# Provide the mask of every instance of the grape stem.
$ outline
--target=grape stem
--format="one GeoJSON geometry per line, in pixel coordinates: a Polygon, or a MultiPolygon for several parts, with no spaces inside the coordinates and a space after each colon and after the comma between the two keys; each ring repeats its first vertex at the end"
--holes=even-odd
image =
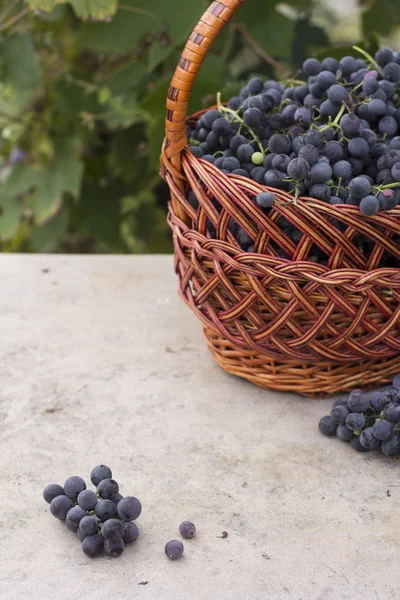
{"type": "Polygon", "coordinates": [[[375,70],[379,72],[381,76],[383,76],[383,72],[382,70],[377,63],[366,51],[359,47],[355,45],[352,48],[364,56],[373,67],[374,65],[375,70]]]}
{"type": "Polygon", "coordinates": [[[237,121],[241,123],[241,127],[245,127],[248,130],[252,137],[254,142],[256,142],[259,147],[261,153],[265,156],[265,152],[260,140],[254,133],[253,131],[244,121],[238,114],[239,113],[223,105],[221,101],[221,94],[219,91],[217,94],[217,103],[218,109],[222,114],[226,113],[231,114],[235,117],[237,121]]]}

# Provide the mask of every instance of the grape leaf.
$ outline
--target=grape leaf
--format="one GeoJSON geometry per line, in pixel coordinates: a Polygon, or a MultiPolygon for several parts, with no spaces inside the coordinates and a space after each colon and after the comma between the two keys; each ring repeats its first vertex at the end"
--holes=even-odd
{"type": "MultiPolygon", "coordinates": [[[[73,8],[77,16],[83,19],[93,18],[100,20],[111,16],[115,13],[117,6],[117,0],[69,0],[69,3],[73,8]]],[[[59,4],[66,4],[65,0],[27,0],[27,4],[34,10],[40,10],[46,12],[50,12],[59,4]]]]}
{"type": "Polygon", "coordinates": [[[1,194],[0,197],[0,241],[7,241],[13,237],[17,230],[23,214],[24,206],[20,200],[1,194]]]}
{"type": "Polygon", "coordinates": [[[20,113],[26,106],[31,99],[39,84],[40,71],[36,59],[33,37],[28,33],[16,35],[2,39],[0,45],[0,58],[3,64],[3,68],[2,83],[11,88],[11,94],[10,98],[0,102],[0,107],[9,114],[16,115],[20,113]]]}
{"type": "Polygon", "coordinates": [[[275,10],[271,10],[265,20],[260,20],[247,28],[249,33],[258,43],[263,49],[267,53],[274,57],[289,58],[291,54],[291,48],[294,36],[295,20],[288,17],[275,10]]]}
{"type": "Polygon", "coordinates": [[[398,0],[379,0],[379,3],[375,0],[362,15],[362,27],[364,35],[374,32],[381,34],[387,37],[390,33],[392,29],[400,24],[400,19],[399,4],[398,0]]]}
{"type": "Polygon", "coordinates": [[[30,236],[30,249],[34,252],[50,253],[57,250],[60,240],[63,237],[67,230],[69,221],[69,212],[64,205],[61,210],[52,218],[44,224],[38,227],[34,228],[30,236]]]}

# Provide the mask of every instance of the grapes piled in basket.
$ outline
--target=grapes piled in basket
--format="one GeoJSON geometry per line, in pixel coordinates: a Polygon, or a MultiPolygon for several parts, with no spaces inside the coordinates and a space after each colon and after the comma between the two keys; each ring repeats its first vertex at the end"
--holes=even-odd
{"type": "Polygon", "coordinates": [[[375,392],[368,398],[362,390],[353,390],[349,395],[347,400],[338,400],[333,403],[331,413],[320,420],[319,429],[326,436],[336,436],[342,440],[350,443],[355,450],[362,452],[369,450],[380,450],[387,456],[393,456],[400,457],[400,375],[396,375],[391,386],[385,387],[381,391],[375,392]]]}
{"type": "Polygon", "coordinates": [[[142,508],[139,500],[132,496],[123,497],[119,492],[118,483],[112,479],[112,471],[106,465],[99,465],[92,470],[90,477],[92,483],[96,488],[96,492],[86,489],[86,482],[80,477],[74,476],[67,479],[63,487],[56,484],[49,484],[43,492],[44,500],[50,504],[50,510],[54,517],[66,523],[68,529],[76,533],[82,544],[82,549],[85,554],[92,558],[99,556],[104,552],[111,557],[119,556],[123,552],[125,545],[134,542],[138,537],[139,531],[134,521],[140,516],[142,508]]]}
{"type": "MultiPolygon", "coordinates": [[[[190,150],[197,157],[213,164],[227,174],[249,178],[260,184],[290,193],[294,204],[301,195],[335,205],[345,204],[357,207],[363,216],[367,218],[396,207],[400,198],[400,52],[393,52],[389,49],[380,49],[373,58],[356,47],[354,54],[361,53],[362,58],[347,56],[338,61],[332,57],[320,61],[311,57],[304,62],[302,73],[297,79],[280,82],[251,79],[238,96],[223,104],[218,94],[218,107],[205,112],[192,127],[187,128],[190,150]]],[[[255,196],[254,200],[262,210],[268,211],[276,200],[273,192],[264,191],[255,196]]],[[[243,250],[253,251],[251,242],[233,223],[232,230],[243,250]]],[[[196,209],[199,202],[192,191],[188,199],[196,209]]],[[[211,226],[208,233],[215,237],[211,226]]],[[[392,261],[388,266],[399,266],[392,261]]]]}

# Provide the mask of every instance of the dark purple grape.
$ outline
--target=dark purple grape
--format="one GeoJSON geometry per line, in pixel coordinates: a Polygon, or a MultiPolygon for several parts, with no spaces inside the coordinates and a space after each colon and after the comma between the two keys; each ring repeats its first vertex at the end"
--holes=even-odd
{"type": "Polygon", "coordinates": [[[103,538],[98,535],[92,535],[84,538],[82,544],[82,549],[85,554],[90,557],[93,558],[100,556],[103,550],[104,545],[103,538]]]}
{"type": "Polygon", "coordinates": [[[349,441],[353,438],[354,434],[352,430],[348,428],[345,424],[339,424],[337,427],[336,432],[336,436],[343,440],[344,441],[349,441]]]}
{"type": "Polygon", "coordinates": [[[264,85],[262,81],[258,78],[254,78],[250,79],[247,85],[250,94],[255,95],[260,93],[263,89],[264,85]]]}
{"type": "Polygon", "coordinates": [[[380,48],[375,54],[375,60],[379,66],[383,67],[387,65],[389,63],[393,61],[393,53],[390,49],[386,48],[380,48]]]}
{"type": "Polygon", "coordinates": [[[385,419],[391,422],[395,422],[396,423],[400,421],[400,404],[397,404],[393,402],[390,402],[384,407],[383,412],[385,419]]]}
{"type": "Polygon", "coordinates": [[[348,415],[346,419],[346,423],[347,427],[353,431],[359,431],[364,427],[365,423],[365,417],[363,413],[353,412],[348,415]]]}
{"type": "Polygon", "coordinates": [[[117,513],[120,518],[127,521],[131,521],[136,519],[140,516],[142,509],[141,503],[137,498],[128,496],[120,500],[117,506],[117,513]]]}
{"type": "Polygon", "coordinates": [[[351,440],[350,439],[350,444],[353,448],[354,449],[359,452],[365,452],[368,450],[362,446],[360,442],[360,436],[356,435],[355,434],[351,440]]]}
{"type": "Polygon", "coordinates": [[[372,432],[374,436],[377,440],[383,441],[388,439],[393,433],[393,423],[390,422],[384,419],[381,419],[374,424],[372,428],[372,432]]]}
{"type": "Polygon", "coordinates": [[[76,527],[78,527],[80,522],[87,514],[86,510],[85,510],[79,506],[73,506],[68,512],[66,516],[66,521],[72,525],[76,527]]]}
{"type": "Polygon", "coordinates": [[[351,412],[356,412],[361,413],[367,411],[369,407],[369,402],[364,391],[357,389],[355,389],[350,392],[348,399],[348,405],[351,412]]]}
{"type": "Polygon", "coordinates": [[[123,497],[120,493],[116,494],[113,498],[112,502],[117,506],[119,502],[123,497]]]}
{"type": "Polygon", "coordinates": [[[320,420],[319,425],[319,429],[324,435],[328,436],[332,436],[336,434],[337,423],[333,420],[331,416],[325,416],[320,420]]]}
{"type": "Polygon", "coordinates": [[[96,534],[98,531],[98,521],[96,517],[94,516],[85,516],[80,520],[79,525],[79,529],[84,536],[88,536],[96,534]]]}
{"type": "Polygon", "coordinates": [[[380,413],[383,409],[385,405],[389,402],[389,400],[385,395],[380,392],[375,392],[371,397],[369,401],[370,406],[376,413],[380,413]]]}
{"type": "Polygon", "coordinates": [[[271,192],[260,192],[256,197],[256,203],[263,208],[271,208],[273,205],[275,201],[275,195],[271,192]]]}
{"type": "Polygon", "coordinates": [[[58,496],[62,495],[66,495],[65,494],[64,488],[57,484],[50,484],[44,489],[43,494],[43,496],[45,500],[48,504],[50,504],[52,500],[58,496]]]}
{"type": "Polygon", "coordinates": [[[85,510],[93,510],[96,505],[98,501],[97,495],[91,490],[84,490],[80,492],[77,498],[77,501],[80,507],[85,510]]]}
{"type": "Polygon", "coordinates": [[[76,500],[76,499],[80,492],[86,489],[86,483],[81,477],[77,476],[73,476],[68,478],[64,484],[65,493],[70,499],[76,500]]]}
{"type": "Polygon", "coordinates": [[[171,540],[166,544],[165,549],[165,553],[171,560],[175,560],[180,558],[183,555],[184,549],[183,543],[177,540],[171,540]]]}
{"type": "Polygon", "coordinates": [[[394,434],[391,437],[386,440],[383,441],[381,447],[383,453],[387,456],[392,456],[400,454],[400,438],[398,435],[394,434]]]}
{"type": "Polygon", "coordinates": [[[378,211],[380,206],[379,201],[376,197],[371,195],[368,195],[361,199],[359,207],[362,214],[367,217],[375,215],[378,211]]]}
{"type": "Polygon", "coordinates": [[[129,521],[124,523],[125,531],[123,537],[125,544],[132,543],[137,539],[139,535],[139,531],[138,528],[135,523],[129,521]]]}
{"type": "Polygon", "coordinates": [[[190,539],[193,538],[196,532],[196,528],[194,524],[189,521],[185,521],[181,523],[179,527],[179,531],[182,537],[186,539],[190,539]]]}
{"type": "Polygon", "coordinates": [[[107,540],[107,538],[104,542],[104,551],[106,555],[112,557],[116,557],[121,555],[125,547],[125,544],[123,538],[119,538],[115,540],[107,540]]]}
{"type": "Polygon", "coordinates": [[[360,433],[360,443],[362,446],[368,450],[376,449],[380,446],[381,442],[374,437],[373,432],[373,427],[369,427],[360,433]]]}
{"type": "Polygon", "coordinates": [[[104,539],[112,541],[115,541],[123,537],[125,530],[124,524],[120,521],[116,519],[108,519],[102,526],[101,533],[104,539]]]}
{"type": "Polygon", "coordinates": [[[349,411],[347,407],[343,405],[339,405],[331,409],[331,416],[334,421],[339,424],[344,424],[349,413],[349,411]]]}
{"type": "Polygon", "coordinates": [[[50,511],[53,516],[61,520],[65,519],[68,512],[73,506],[72,500],[68,496],[64,495],[59,495],[52,500],[50,504],[50,511]]]}
{"type": "Polygon", "coordinates": [[[395,388],[396,387],[400,388],[400,373],[396,375],[395,375],[393,379],[392,384],[395,388]]]}
{"type": "Polygon", "coordinates": [[[117,513],[116,510],[116,506],[114,502],[108,499],[104,499],[106,500],[101,500],[96,504],[95,508],[95,512],[96,516],[100,519],[100,521],[104,522],[115,517],[117,513]]]}
{"type": "Polygon", "coordinates": [[[303,158],[299,157],[291,160],[287,167],[287,174],[293,179],[299,181],[304,180],[309,175],[310,171],[310,166],[308,162],[303,158]]]}
{"type": "Polygon", "coordinates": [[[103,479],[99,484],[97,489],[98,493],[102,499],[112,499],[119,492],[119,488],[118,484],[115,480],[111,479],[103,479]]]}

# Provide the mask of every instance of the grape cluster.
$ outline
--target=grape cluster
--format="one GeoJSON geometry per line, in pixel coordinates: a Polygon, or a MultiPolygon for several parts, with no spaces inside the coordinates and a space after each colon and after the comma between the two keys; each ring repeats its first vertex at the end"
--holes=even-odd
{"type": "Polygon", "coordinates": [[[326,436],[336,436],[344,441],[349,442],[354,449],[360,452],[376,449],[380,450],[387,456],[400,457],[400,374],[393,379],[392,385],[384,388],[380,391],[373,393],[369,399],[362,390],[353,390],[349,395],[347,400],[335,400],[330,415],[323,417],[319,423],[319,429],[326,436]]]}
{"type": "MultiPolygon", "coordinates": [[[[218,94],[218,108],[207,110],[192,127],[187,127],[190,151],[197,157],[212,163],[225,173],[249,178],[260,184],[286,191],[294,196],[293,203],[300,196],[307,196],[333,205],[344,204],[357,206],[363,215],[367,217],[395,208],[400,200],[400,98],[400,53],[385,49],[379,50],[373,58],[356,47],[365,58],[347,56],[338,61],[333,58],[326,58],[321,62],[314,58],[307,59],[303,65],[304,80],[268,81],[252,78],[237,96],[222,104],[218,94]]],[[[253,251],[252,241],[238,225],[232,222],[231,229],[243,250],[253,251]]],[[[254,197],[255,204],[267,211],[275,202],[274,194],[265,192],[254,197]]],[[[194,208],[199,207],[196,195],[192,190],[187,198],[194,208]]],[[[215,237],[215,229],[209,221],[208,228],[211,237],[215,237]]],[[[296,243],[299,232],[294,229],[292,237],[296,243]]],[[[368,240],[364,240],[368,252],[368,240]]]]}
{"type": "Polygon", "coordinates": [[[92,471],[90,476],[92,484],[96,487],[96,492],[87,489],[85,481],[76,475],[67,479],[63,487],[56,484],[51,484],[46,487],[43,493],[44,500],[50,504],[50,511],[54,517],[65,522],[68,529],[75,533],[82,544],[82,549],[85,554],[92,558],[99,556],[104,552],[111,557],[119,556],[123,552],[125,545],[133,542],[139,537],[139,531],[134,521],[140,516],[142,508],[140,501],[132,496],[123,497],[119,492],[119,485],[112,477],[111,469],[104,465],[98,465],[92,471]]]}

